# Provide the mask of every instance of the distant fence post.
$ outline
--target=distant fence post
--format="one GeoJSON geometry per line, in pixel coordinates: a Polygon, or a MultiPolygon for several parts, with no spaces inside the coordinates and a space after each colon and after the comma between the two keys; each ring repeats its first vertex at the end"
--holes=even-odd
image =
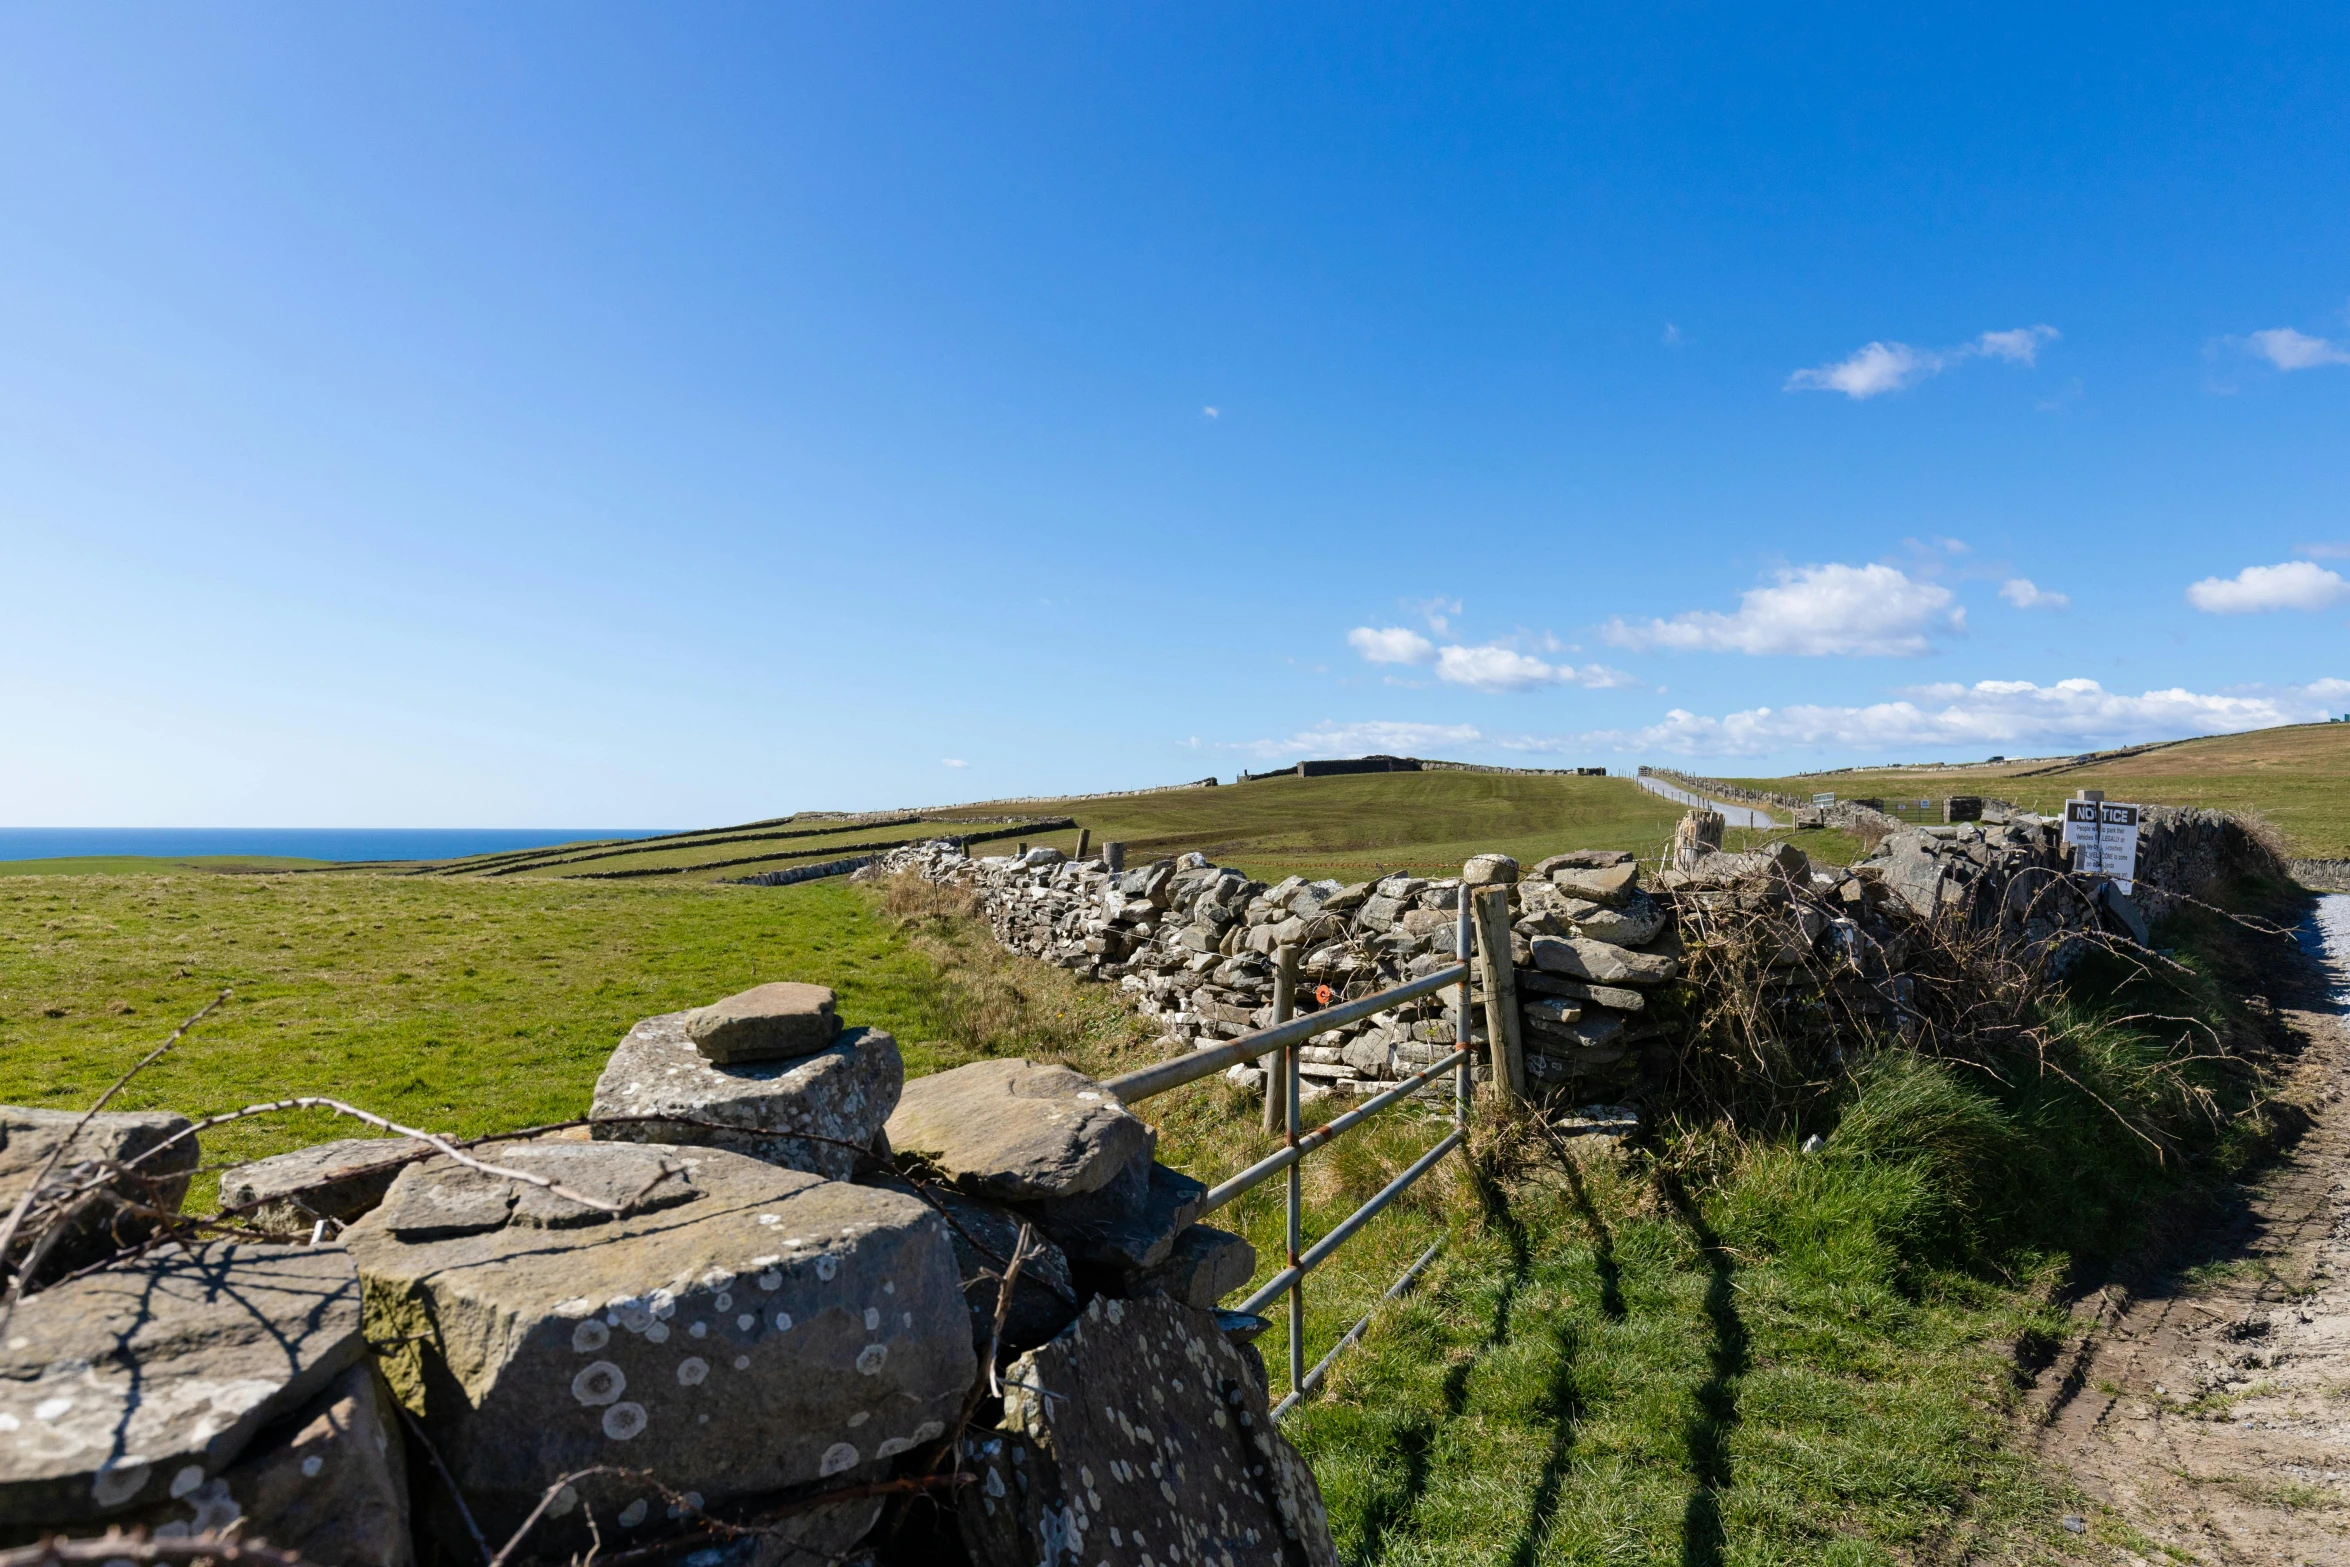
{"type": "Polygon", "coordinates": [[[1090,828],[1080,828],[1075,851],[1072,858],[1079,861],[1085,860],[1089,854],[1091,842],[1090,828]]]}
{"type": "MultiPolygon", "coordinates": [[[[1296,1072],[1295,1059],[1291,1050],[1284,1048],[1270,1052],[1259,1060],[1264,1072],[1264,1103],[1262,1129],[1268,1133],[1282,1129],[1288,1122],[1288,1109],[1291,1099],[1288,1089],[1288,1078],[1296,1072]]],[[[1291,1020],[1294,1010],[1295,986],[1299,961],[1299,948],[1294,944],[1285,944],[1278,948],[1272,1007],[1274,1027],[1291,1020]]]]}
{"type": "Polygon", "coordinates": [[[1480,952],[1480,975],[1485,988],[1485,1009],[1492,1076],[1498,1096],[1508,1100],[1522,1099],[1526,1093],[1525,1069],[1519,1012],[1516,1000],[1508,904],[1509,886],[1499,885],[1474,889],[1474,914],[1480,952]]]}

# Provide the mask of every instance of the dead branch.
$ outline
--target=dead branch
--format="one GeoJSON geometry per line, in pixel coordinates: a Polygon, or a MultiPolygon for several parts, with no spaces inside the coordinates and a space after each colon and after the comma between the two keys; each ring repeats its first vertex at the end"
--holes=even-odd
{"type": "Polygon", "coordinates": [[[219,1563],[226,1567],[255,1563],[255,1567],[312,1567],[303,1556],[256,1541],[246,1542],[221,1533],[155,1540],[141,1531],[110,1530],[102,1536],[76,1539],[49,1537],[31,1545],[0,1551],[0,1567],[64,1567],[68,1564],[101,1564],[118,1560],[144,1564],[219,1563]]]}
{"type": "MultiPolygon", "coordinates": [[[[51,1152],[25,1188],[4,1224],[0,1224],[0,1267],[5,1267],[23,1222],[59,1162],[93,1120],[131,1080],[170,1050],[177,1042],[233,995],[233,989],[223,989],[214,999],[184,1021],[166,1039],[122,1074],[90,1107],[51,1152]]],[[[6,1325],[33,1269],[31,1262],[15,1271],[4,1297],[0,1297],[0,1334],[5,1332],[6,1325]]],[[[35,1250],[45,1252],[44,1237],[36,1237],[35,1250]]]]}

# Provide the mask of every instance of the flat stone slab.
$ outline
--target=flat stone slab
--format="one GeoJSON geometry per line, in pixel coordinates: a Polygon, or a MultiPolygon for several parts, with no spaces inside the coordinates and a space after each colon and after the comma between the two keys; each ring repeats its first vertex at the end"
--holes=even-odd
{"type": "MultiPolygon", "coordinates": [[[[1704,855],[1689,868],[1682,884],[1702,888],[1728,888],[1757,880],[1786,882],[1799,889],[1808,886],[1812,871],[1808,857],[1793,844],[1780,843],[1765,849],[1733,853],[1717,852],[1704,855]]],[[[1897,836],[1916,842],[1915,838],[1905,834],[1897,836]]]]}
{"type": "Polygon", "coordinates": [[[895,1038],[875,1028],[847,1029],[826,1049],[798,1058],[719,1065],[705,1057],[686,1031],[691,1013],[673,1013],[641,1020],[615,1049],[596,1085],[590,1114],[596,1118],[674,1115],[679,1121],[621,1121],[592,1128],[598,1140],[714,1147],[839,1181],[848,1179],[863,1162],[896,1105],[905,1076],[895,1038]]]}
{"type": "Polygon", "coordinates": [[[1530,1011],[1525,1021],[1533,1038],[1552,1053],[1610,1049],[1624,1043],[1625,1025],[1620,1017],[1604,1013],[1573,1021],[1563,1020],[1530,1011]]]}
{"type": "MultiPolygon", "coordinates": [[[[492,1157],[604,1193],[643,1192],[643,1204],[619,1219],[605,1217],[509,1181],[504,1202],[481,1199],[488,1178],[438,1159],[404,1170],[381,1207],[345,1233],[367,1291],[371,1335],[396,1345],[382,1359],[395,1393],[424,1424],[491,1540],[505,1539],[559,1475],[598,1465],[630,1466],[714,1504],[739,1496],[840,1477],[873,1477],[880,1462],[940,1436],[957,1412],[977,1370],[949,1232],[939,1216],[911,1195],[834,1182],[713,1148],[543,1143],[499,1146],[492,1157]]],[[[577,1481],[574,1500],[532,1536],[531,1554],[555,1561],[588,1549],[591,1511],[609,1553],[667,1526],[666,1499],[634,1476],[602,1475],[577,1481]]],[[[418,1486],[419,1530],[456,1556],[472,1547],[441,1488],[418,1486]]]]}
{"type": "Polygon", "coordinates": [[[1505,854],[1485,853],[1472,856],[1464,865],[1461,880],[1465,886],[1477,886],[1514,884],[1519,880],[1520,868],[1516,859],[1505,854]]]}
{"type": "Polygon", "coordinates": [[[1592,870],[1634,863],[1635,857],[1628,851],[1606,850],[1581,850],[1564,853],[1546,858],[1535,865],[1530,874],[1535,880],[1548,880],[1560,869],[1592,870]]]}
{"type": "Polygon", "coordinates": [[[684,1031],[708,1060],[721,1064],[802,1057],[831,1046],[840,1030],[835,994],[829,987],[797,982],[777,982],[757,986],[686,1014],[684,1031]]]}
{"type": "Polygon", "coordinates": [[[171,1248],[55,1286],[19,1301],[0,1346],[0,1519],[73,1527],[126,1513],[210,1480],[237,1458],[258,1430],[309,1401],[362,1355],[360,1282],[350,1256],[340,1248],[222,1242],[193,1253],[171,1248]]]}
{"type": "Polygon", "coordinates": [[[388,1390],[364,1360],[340,1372],[314,1400],[257,1434],[242,1456],[215,1477],[175,1480],[169,1500],[114,1523],[145,1528],[159,1541],[233,1530],[244,1540],[262,1540],[314,1562],[347,1567],[410,1567],[414,1560],[409,1524],[405,1443],[388,1390]]]}
{"type": "Polygon", "coordinates": [[[1638,887],[1638,864],[1628,861],[1603,868],[1562,867],[1551,872],[1552,885],[1571,896],[1610,906],[1618,905],[1631,897],[1638,887]]]}
{"type": "Polygon", "coordinates": [[[1640,991],[1626,987],[1601,985],[1566,978],[1539,970],[1521,968],[1515,976],[1521,992],[1590,1002],[1624,1012],[1639,1012],[1646,1007],[1646,995],[1640,991]]]}
{"type": "Polygon", "coordinates": [[[1016,1201],[1070,1197],[1104,1188],[1139,1158],[1146,1158],[1153,1140],[1146,1125],[1097,1082],[1067,1067],[1009,1059],[976,1062],[908,1082],[886,1127],[891,1147],[901,1156],[919,1156],[967,1192],[999,1200],[1016,1201]]]}
{"type": "MultiPolygon", "coordinates": [[[[1013,1209],[942,1187],[932,1187],[929,1195],[946,1214],[966,1306],[971,1316],[974,1349],[983,1355],[993,1334],[1000,1281],[1017,1246],[1022,1219],[1013,1209]]],[[[1003,1329],[1001,1346],[1016,1353],[1048,1341],[1072,1320],[1081,1305],[1066,1256],[1043,1231],[1031,1228],[1029,1245],[1003,1329]]],[[[859,1177],[861,1183],[914,1196],[913,1184],[893,1172],[859,1177]]]]}
{"type": "Polygon", "coordinates": [[[1676,975],[1679,966],[1673,957],[1632,952],[1611,944],[1587,938],[1534,937],[1529,944],[1533,965],[1542,970],[1590,983],[1612,985],[1651,985],[1667,982],[1676,975]]]}
{"type": "Polygon", "coordinates": [[[1196,1309],[1213,1310],[1228,1296],[1245,1286],[1253,1276],[1258,1262],[1255,1247],[1242,1236],[1203,1224],[1192,1224],[1177,1236],[1164,1263],[1134,1278],[1128,1294],[1138,1298],[1160,1293],[1196,1309]]]}
{"type": "Polygon", "coordinates": [[[1139,1161],[1109,1187],[1073,1198],[1025,1205],[1025,1209],[1071,1258],[1083,1264],[1130,1274],[1154,1268],[1165,1261],[1177,1237],[1194,1220],[1209,1189],[1195,1178],[1157,1163],[1139,1161]]]}
{"type": "Polygon", "coordinates": [[[402,1166],[427,1151],[428,1145],[409,1138],[362,1138],[331,1141],[235,1167],[221,1177],[220,1202],[224,1209],[248,1208],[243,1220],[277,1238],[307,1240],[321,1217],[347,1225],[378,1205],[402,1166]]]}
{"type": "Polygon", "coordinates": [[[1552,1129],[1566,1139],[1593,1138],[1611,1145],[1638,1134],[1641,1124],[1639,1112],[1634,1106],[1593,1103],[1553,1120],[1552,1129]]]}
{"type": "Polygon", "coordinates": [[[1099,1298],[1057,1339],[1019,1360],[1009,1374],[1002,1430],[966,1436],[962,1461],[980,1480],[957,1491],[955,1503],[966,1546],[978,1567],[1091,1567],[1097,1563],[1211,1563],[1227,1567],[1338,1567],[1323,1504],[1310,1469],[1270,1423],[1260,1374],[1227,1338],[1214,1314],[1161,1297],[1134,1301],[1099,1298]]]}
{"type": "MultiPolygon", "coordinates": [[[[102,1112],[79,1128],[84,1112],[0,1105],[0,1214],[10,1213],[53,1154],[59,1155],[44,1190],[70,1189],[91,1175],[98,1161],[124,1162],[144,1155],[191,1125],[185,1117],[166,1111],[102,1112]]],[[[122,1178],[79,1200],[58,1225],[34,1276],[51,1279],[104,1259],[117,1245],[135,1243],[152,1233],[152,1222],[120,1214],[119,1194],[176,1212],[199,1159],[198,1139],[187,1136],[139,1167],[141,1179],[122,1178]]],[[[15,1246],[17,1260],[25,1257],[32,1237],[21,1234],[15,1246]]]]}
{"type": "Polygon", "coordinates": [[[1663,908],[1644,893],[1635,889],[1615,907],[1572,901],[1565,914],[1580,935],[1621,947],[1636,947],[1654,939],[1664,928],[1666,917],[1663,908]]]}

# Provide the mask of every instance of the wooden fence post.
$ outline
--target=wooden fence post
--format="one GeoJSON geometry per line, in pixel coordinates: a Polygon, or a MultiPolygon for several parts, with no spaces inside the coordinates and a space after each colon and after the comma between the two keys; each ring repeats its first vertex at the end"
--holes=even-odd
{"type": "Polygon", "coordinates": [[[1075,851],[1071,858],[1082,862],[1088,857],[1091,841],[1090,828],[1081,828],[1079,834],[1075,851]]]}
{"type": "MultiPolygon", "coordinates": [[[[1290,1097],[1286,1077],[1293,1068],[1294,1056],[1289,1049],[1272,1051],[1260,1059],[1265,1085],[1263,1130],[1269,1133],[1285,1128],[1290,1097]]],[[[1273,1024],[1277,1026],[1291,1020],[1294,1013],[1294,999],[1300,949],[1294,944],[1286,944],[1278,948],[1273,1000],[1273,1024]]]]}
{"type": "Polygon", "coordinates": [[[1510,1100],[1524,1099],[1527,1090],[1520,1016],[1515,990],[1507,885],[1473,888],[1473,908],[1480,952],[1480,974],[1485,990],[1485,1009],[1491,1056],[1491,1074],[1498,1095],[1510,1100]]]}

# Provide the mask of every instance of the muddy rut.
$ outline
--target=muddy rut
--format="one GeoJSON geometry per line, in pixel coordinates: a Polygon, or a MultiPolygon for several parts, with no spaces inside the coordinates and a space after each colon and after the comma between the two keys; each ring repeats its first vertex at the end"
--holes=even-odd
{"type": "Polygon", "coordinates": [[[2027,1405],[2027,1435],[2043,1456],[2071,1470],[2093,1505],[2077,1524],[2084,1558],[2151,1562],[2350,1564],[2350,1032],[2343,1005],[2350,982],[2350,897],[2324,899],[2305,935],[2306,967],[2280,979],[2282,1019],[2303,1043],[2285,1098],[2308,1116],[2300,1133],[2236,1204],[2193,1226],[2185,1241],[2109,1281],[2075,1306],[2076,1335],[2041,1371],[2027,1405]]]}

